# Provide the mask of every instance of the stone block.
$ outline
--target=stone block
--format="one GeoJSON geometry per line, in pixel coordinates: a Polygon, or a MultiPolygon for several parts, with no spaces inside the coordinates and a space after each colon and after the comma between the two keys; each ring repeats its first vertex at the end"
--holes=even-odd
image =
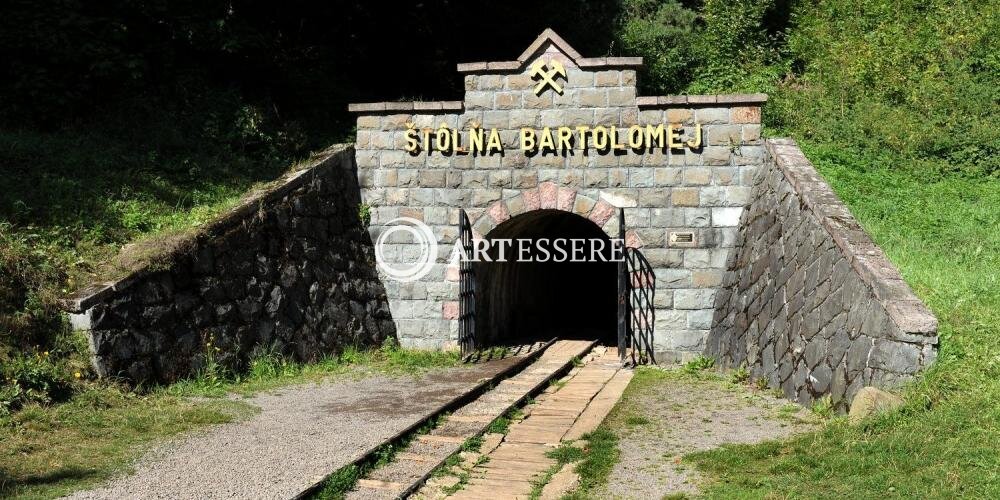
{"type": "Polygon", "coordinates": [[[719,125],[707,128],[707,144],[714,146],[739,146],[742,142],[742,127],[739,125],[719,125]]]}
{"type": "Polygon", "coordinates": [[[612,70],[605,71],[600,71],[595,73],[594,78],[594,85],[598,87],[614,87],[619,85],[621,80],[621,75],[620,71],[612,70]]]}
{"type": "Polygon", "coordinates": [[[877,414],[889,412],[896,410],[904,405],[904,401],[897,396],[873,387],[862,387],[854,397],[850,406],[849,421],[853,424],[857,424],[869,417],[877,414]]]}
{"type": "Polygon", "coordinates": [[[761,139],[761,125],[743,125],[741,134],[742,142],[748,144],[754,144],[758,143],[761,139]]]}
{"type": "Polygon", "coordinates": [[[620,89],[610,89],[607,93],[607,104],[610,106],[624,107],[634,105],[636,94],[635,88],[622,88],[620,89]]]}
{"type": "Polygon", "coordinates": [[[675,188],[671,190],[671,202],[673,206],[684,207],[695,207],[699,206],[699,190],[692,188],[675,188]]]}
{"type": "Polygon", "coordinates": [[[714,311],[710,309],[704,310],[693,310],[688,313],[688,330],[706,330],[711,328],[713,319],[714,311]]]}
{"type": "Polygon", "coordinates": [[[654,181],[657,186],[662,187],[675,186],[680,184],[683,170],[679,168],[662,167],[654,169],[654,181]]]}
{"type": "Polygon", "coordinates": [[[654,170],[649,168],[638,167],[628,169],[629,187],[639,187],[641,188],[652,187],[656,185],[654,177],[654,170]]]}
{"type": "Polygon", "coordinates": [[[540,115],[536,110],[523,109],[518,110],[513,110],[509,111],[509,126],[512,128],[517,128],[528,127],[533,128],[538,126],[540,121],[540,115]]]}
{"type": "Polygon", "coordinates": [[[446,171],[442,170],[421,170],[418,175],[418,185],[421,187],[437,188],[446,186],[446,171]]]}
{"type": "Polygon", "coordinates": [[[489,171],[489,186],[492,188],[506,188],[511,187],[512,179],[512,174],[510,170],[489,171]]]}
{"type": "Polygon", "coordinates": [[[687,316],[687,311],[673,310],[662,310],[656,312],[654,331],[661,334],[669,331],[686,330],[688,325],[687,316]]]}
{"type": "MultiPolygon", "coordinates": [[[[608,94],[606,90],[594,89],[579,89],[570,91],[568,94],[574,104],[583,107],[604,107],[608,105],[608,94]]],[[[617,118],[614,123],[617,124],[617,118]]]]}
{"type": "Polygon", "coordinates": [[[474,77],[475,85],[475,89],[480,90],[497,90],[503,88],[504,77],[500,75],[495,75],[489,74],[487,75],[478,75],[474,77]]]}
{"type": "Polygon", "coordinates": [[[712,174],[710,168],[692,167],[683,169],[683,181],[685,185],[708,185],[711,181],[712,174]]]}
{"type": "Polygon", "coordinates": [[[732,153],[729,147],[723,146],[711,146],[704,149],[703,153],[701,155],[701,159],[704,165],[715,166],[724,166],[730,164],[732,157],[732,153]]]}
{"type": "Polygon", "coordinates": [[[674,307],[677,309],[711,309],[714,305],[714,300],[716,291],[713,289],[679,289],[674,291],[674,307]]]}
{"type": "Polygon", "coordinates": [[[522,92],[497,92],[495,95],[495,109],[508,110],[522,107],[522,92]]]}
{"type": "Polygon", "coordinates": [[[553,104],[552,92],[546,92],[540,95],[536,95],[530,91],[526,91],[522,93],[522,106],[526,109],[538,109],[545,110],[551,108],[553,104]]]}
{"type": "Polygon", "coordinates": [[[465,108],[469,110],[484,110],[493,109],[493,104],[494,92],[488,91],[467,91],[465,94],[465,108]]]}
{"type": "Polygon", "coordinates": [[[654,272],[657,282],[657,289],[663,288],[668,289],[688,288],[692,286],[692,271],[688,269],[676,268],[655,268],[654,272]]]}
{"type": "Polygon", "coordinates": [[[711,251],[706,249],[688,249],[684,251],[684,266],[689,269],[709,268],[711,264],[711,251]]]}
{"type": "Polygon", "coordinates": [[[692,285],[697,288],[716,288],[721,285],[724,272],[718,269],[700,269],[692,271],[692,285]]]}
{"type": "Polygon", "coordinates": [[[665,122],[672,124],[679,124],[690,125],[694,123],[694,112],[690,109],[672,108],[665,111],[665,122]]]}
{"type": "Polygon", "coordinates": [[[725,124],[730,123],[730,108],[699,108],[694,111],[695,115],[694,121],[703,125],[716,124],[725,124]]]}
{"type": "Polygon", "coordinates": [[[743,207],[724,207],[720,208],[712,208],[712,225],[718,227],[725,227],[738,226],[743,211],[743,207]]]}
{"type": "Polygon", "coordinates": [[[742,124],[757,124],[761,123],[761,108],[758,106],[749,106],[745,107],[734,107],[731,111],[731,118],[733,123],[742,124]]]}

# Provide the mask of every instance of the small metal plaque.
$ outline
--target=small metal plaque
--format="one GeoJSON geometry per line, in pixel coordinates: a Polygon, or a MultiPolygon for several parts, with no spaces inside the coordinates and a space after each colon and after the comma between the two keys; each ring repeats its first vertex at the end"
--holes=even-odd
{"type": "Polygon", "coordinates": [[[670,244],[690,245],[695,243],[695,239],[694,232],[686,231],[680,231],[676,232],[669,232],[669,240],[670,244]]]}

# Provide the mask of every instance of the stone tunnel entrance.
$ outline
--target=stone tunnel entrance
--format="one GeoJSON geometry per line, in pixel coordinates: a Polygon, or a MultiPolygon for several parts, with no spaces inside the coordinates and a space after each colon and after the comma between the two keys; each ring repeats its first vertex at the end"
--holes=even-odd
{"type": "Polygon", "coordinates": [[[507,220],[486,234],[484,239],[491,240],[491,257],[496,260],[497,240],[512,239],[504,262],[480,262],[475,265],[478,298],[476,317],[478,345],[497,345],[549,340],[554,337],[562,339],[596,339],[610,345],[616,342],[617,286],[616,276],[617,264],[611,260],[612,242],[602,229],[589,220],[574,213],[551,209],[544,209],[525,213],[507,220]],[[518,241],[530,241],[532,259],[518,259],[518,241]],[[580,262],[570,258],[575,247],[577,256],[585,256],[580,262]],[[566,255],[554,248],[561,242],[566,255]],[[551,255],[547,260],[543,249],[549,250],[551,255]],[[592,259],[593,252],[602,258],[592,259]]]}

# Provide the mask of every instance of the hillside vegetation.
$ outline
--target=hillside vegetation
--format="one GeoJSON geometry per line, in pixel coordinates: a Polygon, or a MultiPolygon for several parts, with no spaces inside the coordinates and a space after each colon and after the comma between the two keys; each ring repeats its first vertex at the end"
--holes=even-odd
{"type": "Polygon", "coordinates": [[[764,118],[769,136],[793,136],[941,321],[941,355],[935,368],[907,391],[904,412],[855,428],[839,423],[788,444],[735,448],[692,458],[717,479],[708,492],[717,496],[809,496],[956,495],[997,496],[1000,426],[1000,224],[1000,3],[995,1],[891,0],[783,1],[720,0],[686,1],[624,0],[620,2],[513,2],[501,8],[435,1],[392,8],[397,16],[380,15],[377,3],[296,2],[279,11],[232,6],[227,2],[82,5],[69,1],[50,7],[8,6],[1,20],[0,203],[0,413],[70,397],[90,375],[82,353],[85,345],[62,324],[53,300],[99,274],[102,264],[128,242],[198,225],[227,207],[254,183],[273,179],[297,156],[352,134],[344,102],[406,97],[455,98],[462,90],[453,62],[508,59],[546,27],[552,27],[584,54],[643,55],[648,66],[640,79],[643,94],[769,92],[764,118]]]}
{"type": "Polygon", "coordinates": [[[786,8],[774,2],[705,2],[702,20],[721,23],[732,41],[748,40],[742,51],[718,54],[706,47],[707,60],[691,72],[686,91],[766,91],[772,96],[764,112],[769,135],[795,137],[821,172],[940,320],[941,351],[937,364],[903,393],[908,405],[900,412],[854,427],[836,419],[822,431],[784,442],[724,448],[688,458],[711,478],[705,493],[711,498],[976,497],[1000,497],[1000,379],[1000,133],[996,127],[1000,114],[1000,2],[971,2],[850,0],[805,2],[786,8]]]}
{"type": "Polygon", "coordinates": [[[117,267],[108,263],[127,244],[191,230],[224,212],[255,184],[274,180],[297,159],[333,143],[353,141],[353,121],[346,103],[420,95],[437,99],[458,99],[464,86],[453,65],[461,61],[508,58],[550,25],[589,53],[599,53],[609,46],[618,9],[617,2],[562,1],[545,4],[514,0],[497,10],[487,3],[436,0],[388,6],[374,2],[302,0],[274,5],[211,0],[196,2],[85,2],[61,0],[54,2],[9,2],[0,7],[0,360],[0,417],[25,405],[65,400],[93,377],[87,361],[85,340],[68,330],[56,300],[94,280],[114,275],[117,267]],[[526,22],[522,13],[530,10],[536,14],[526,22]]]}

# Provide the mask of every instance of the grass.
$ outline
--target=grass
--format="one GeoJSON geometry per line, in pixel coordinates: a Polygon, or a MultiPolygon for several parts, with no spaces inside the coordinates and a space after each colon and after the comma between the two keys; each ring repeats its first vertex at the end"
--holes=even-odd
{"type": "Polygon", "coordinates": [[[276,179],[303,150],[285,147],[267,147],[241,141],[237,136],[213,136],[201,130],[199,119],[211,120],[214,113],[235,112],[214,107],[200,116],[170,117],[111,117],[96,124],[62,129],[58,133],[0,129],[0,163],[5,164],[5,175],[0,176],[0,241],[7,250],[0,261],[0,281],[15,288],[18,293],[0,297],[4,307],[0,312],[0,327],[7,326],[11,331],[0,331],[8,341],[24,341],[25,332],[52,328],[44,322],[55,298],[113,273],[111,262],[126,243],[199,227],[228,209],[256,185],[276,179]]]}
{"type": "Polygon", "coordinates": [[[940,355],[935,365],[902,393],[907,405],[900,411],[853,426],[836,418],[819,431],[784,442],[745,446],[730,446],[686,458],[712,479],[704,488],[708,498],[865,497],[1000,497],[1000,394],[1000,209],[1000,180],[935,175],[932,171],[893,168],[896,160],[852,152],[835,146],[805,143],[803,149],[898,268],[919,297],[933,310],[940,322],[940,355]]]}
{"type": "MultiPolygon", "coordinates": [[[[644,416],[640,409],[638,396],[652,390],[659,384],[672,377],[699,378],[710,375],[683,370],[668,371],[646,367],[639,367],[619,401],[598,428],[583,437],[587,444],[582,448],[582,458],[574,468],[580,479],[578,487],[563,498],[576,499],[599,498],[596,490],[606,484],[613,468],[619,459],[618,441],[620,432],[639,426],[649,425],[653,422],[644,416]]],[[[699,364],[695,362],[692,366],[699,364]]]]}
{"type": "Polygon", "coordinates": [[[682,367],[683,371],[688,374],[696,374],[700,372],[708,370],[714,367],[716,361],[712,358],[701,355],[698,356],[684,364],[682,367]]]}
{"type": "MultiPolygon", "coordinates": [[[[129,463],[151,444],[171,436],[203,426],[228,422],[250,416],[256,409],[243,402],[220,398],[231,392],[248,396],[260,391],[301,383],[316,383],[334,376],[362,376],[369,373],[407,374],[459,364],[458,353],[407,350],[388,343],[377,350],[346,349],[341,355],[310,364],[290,362],[272,354],[261,355],[252,362],[248,372],[242,375],[205,373],[196,378],[143,392],[134,392],[111,384],[95,383],[79,390],[68,402],[48,406],[30,405],[0,420],[0,497],[51,498],[107,480],[119,471],[128,469],[129,463]],[[197,402],[190,397],[202,397],[197,402]]],[[[347,483],[354,473],[344,469],[327,484],[347,483]]],[[[377,460],[390,461],[395,448],[379,451],[377,460]]]]}
{"type": "Polygon", "coordinates": [[[162,392],[140,395],[112,387],[90,389],[68,403],[47,408],[36,405],[26,407],[0,425],[0,497],[53,498],[111,478],[117,471],[127,469],[131,461],[150,444],[167,437],[206,425],[224,423],[248,417],[255,409],[240,401],[216,400],[197,403],[162,392]]]}
{"type": "Polygon", "coordinates": [[[585,450],[576,446],[571,442],[562,442],[556,449],[546,452],[546,456],[557,461],[551,466],[540,476],[533,482],[530,494],[530,499],[535,500],[541,497],[544,487],[551,481],[552,477],[567,465],[582,460],[586,455],[585,450]]]}
{"type": "Polygon", "coordinates": [[[264,353],[254,358],[250,363],[247,372],[243,374],[206,372],[195,378],[175,383],[166,388],[169,393],[179,396],[194,396],[219,397],[232,393],[248,396],[261,391],[288,385],[322,381],[334,376],[350,372],[360,376],[370,372],[384,373],[397,375],[418,373],[425,370],[458,366],[461,362],[459,353],[455,351],[432,351],[400,348],[393,339],[388,339],[379,349],[368,349],[349,347],[338,355],[325,357],[313,363],[303,363],[292,361],[272,353],[264,353]]]}
{"type": "MultiPolygon", "coordinates": [[[[512,422],[523,418],[523,411],[519,408],[513,408],[501,416],[493,420],[487,428],[486,433],[501,434],[505,434],[507,433],[512,422]]],[[[525,403],[526,405],[531,403],[525,403]]]]}
{"type": "Polygon", "coordinates": [[[619,458],[618,437],[606,424],[601,424],[596,430],[583,436],[587,444],[582,450],[582,458],[574,469],[580,479],[577,489],[565,495],[563,499],[587,499],[592,498],[593,489],[605,484],[619,458]]]}

